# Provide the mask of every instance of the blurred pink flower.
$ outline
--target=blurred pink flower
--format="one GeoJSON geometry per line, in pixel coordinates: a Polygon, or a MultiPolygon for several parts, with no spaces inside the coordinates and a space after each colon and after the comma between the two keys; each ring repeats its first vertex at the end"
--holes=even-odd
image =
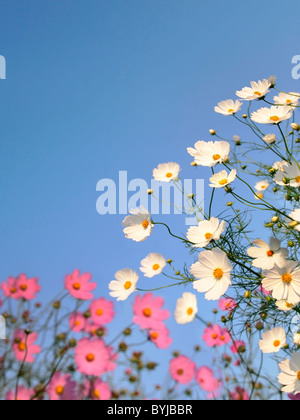
{"type": "Polygon", "coordinates": [[[112,348],[106,346],[102,340],[98,339],[92,339],[84,338],[79,341],[77,346],[75,350],[75,360],[77,364],[79,372],[88,375],[99,376],[106,372],[114,370],[116,366],[114,362],[117,356],[112,353],[112,348]]]}
{"type": "Polygon", "coordinates": [[[91,386],[91,390],[90,393],[91,397],[95,400],[110,400],[112,396],[112,395],[109,384],[108,384],[104,382],[103,383],[101,379],[97,379],[91,386]]]}
{"type": "Polygon", "coordinates": [[[271,291],[267,291],[262,285],[259,287],[259,291],[265,295],[265,296],[269,296],[273,293],[271,291]]]}
{"type": "Polygon", "coordinates": [[[227,344],[231,341],[230,336],[227,330],[228,329],[222,328],[218,325],[213,325],[206,328],[202,337],[208,347],[221,346],[225,344],[227,344]]]}
{"type": "Polygon", "coordinates": [[[223,311],[232,311],[235,307],[236,309],[237,304],[234,299],[226,298],[224,298],[219,300],[219,308],[223,311]]]}
{"type": "Polygon", "coordinates": [[[182,384],[187,384],[192,381],[195,375],[196,367],[195,363],[191,361],[188,357],[184,356],[179,356],[171,360],[170,365],[170,373],[173,379],[179,383],[182,384]]]}
{"type": "Polygon", "coordinates": [[[154,298],[153,293],[147,293],[141,297],[138,294],[135,299],[133,309],[134,313],[133,322],[139,325],[141,329],[160,329],[162,325],[162,321],[165,321],[170,315],[168,310],[161,309],[164,304],[164,300],[160,297],[154,298]]]}
{"type": "Polygon", "coordinates": [[[41,352],[41,347],[34,344],[38,338],[38,333],[32,333],[28,335],[22,330],[16,330],[14,334],[13,345],[13,349],[16,359],[21,362],[33,363],[35,360],[34,355],[35,355],[41,352]]]}
{"type": "Polygon", "coordinates": [[[76,382],[71,380],[71,376],[67,374],[63,374],[57,371],[52,378],[50,383],[47,388],[48,395],[52,401],[60,401],[58,400],[67,401],[73,401],[77,399],[76,390],[76,382]]]}
{"type": "Polygon", "coordinates": [[[85,330],[86,324],[87,324],[87,320],[84,316],[84,315],[78,312],[75,312],[70,316],[69,321],[69,325],[72,331],[77,332],[77,333],[85,330]]]}
{"type": "Polygon", "coordinates": [[[238,340],[234,342],[230,348],[233,354],[242,353],[240,352],[245,352],[246,346],[245,342],[241,340],[238,340]]]}
{"type": "Polygon", "coordinates": [[[169,331],[164,325],[159,328],[160,329],[155,329],[149,330],[149,338],[157,347],[161,349],[165,349],[169,347],[171,344],[173,340],[172,339],[169,335],[169,331]]]}
{"type": "Polygon", "coordinates": [[[91,292],[97,287],[96,283],[89,281],[93,278],[90,273],[85,273],[80,276],[80,270],[75,270],[72,274],[66,275],[65,280],[65,287],[74,298],[81,300],[89,300],[93,298],[93,294],[91,292]]]}
{"type": "Polygon", "coordinates": [[[21,386],[18,387],[17,392],[17,397],[16,399],[15,390],[8,391],[6,395],[5,400],[10,401],[16,401],[14,400],[21,401],[29,401],[33,397],[35,393],[33,390],[29,389],[27,389],[21,385],[21,386]]]}
{"type": "Polygon", "coordinates": [[[37,294],[41,290],[41,286],[38,283],[38,278],[27,278],[25,274],[20,274],[17,278],[9,277],[7,282],[2,282],[1,287],[5,296],[12,298],[16,300],[20,299],[29,300],[35,299],[37,294]]]}
{"type": "Polygon", "coordinates": [[[204,391],[209,392],[213,392],[218,390],[219,386],[219,380],[214,377],[214,373],[210,368],[206,367],[200,367],[196,374],[196,380],[199,385],[204,391]]]}
{"type": "Polygon", "coordinates": [[[93,301],[90,306],[91,317],[95,325],[101,326],[109,323],[113,320],[115,313],[113,309],[114,307],[114,303],[105,299],[106,298],[100,298],[98,299],[93,301]]]}
{"type": "Polygon", "coordinates": [[[250,399],[249,395],[246,390],[238,386],[237,385],[234,392],[230,392],[229,395],[231,400],[248,400],[250,399]]]}

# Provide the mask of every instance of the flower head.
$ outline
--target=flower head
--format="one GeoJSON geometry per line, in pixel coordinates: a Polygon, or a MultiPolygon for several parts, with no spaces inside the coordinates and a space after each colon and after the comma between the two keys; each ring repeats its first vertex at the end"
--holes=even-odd
{"type": "Polygon", "coordinates": [[[188,323],[193,322],[198,312],[197,298],[194,294],[187,292],[185,292],[177,301],[175,313],[175,319],[177,323],[183,325],[188,323]]]}
{"type": "Polygon", "coordinates": [[[5,296],[16,300],[21,299],[28,300],[32,300],[36,298],[37,293],[41,290],[41,286],[38,283],[38,278],[27,278],[26,274],[22,274],[15,278],[11,277],[5,282],[1,283],[1,287],[5,296]]]}
{"type": "Polygon", "coordinates": [[[238,100],[235,101],[230,99],[228,100],[222,101],[217,104],[219,105],[215,107],[215,112],[219,113],[225,116],[228,116],[236,114],[241,109],[242,105],[242,103],[238,100]]]}
{"type": "Polygon", "coordinates": [[[119,301],[125,301],[130,295],[136,291],[136,287],[139,277],[137,273],[131,269],[127,268],[119,271],[115,274],[115,280],[111,281],[109,285],[110,295],[115,298],[119,301]]]}
{"type": "Polygon", "coordinates": [[[204,333],[202,338],[205,342],[208,347],[219,347],[229,343],[231,340],[230,336],[227,329],[226,328],[222,328],[218,325],[211,325],[204,330],[204,333]]]}
{"type": "Polygon", "coordinates": [[[274,98],[274,102],[276,105],[280,105],[284,106],[284,105],[292,107],[297,107],[299,103],[300,98],[300,94],[295,92],[286,93],[282,92],[275,96],[274,98]]]}
{"type": "Polygon", "coordinates": [[[200,367],[196,373],[196,381],[203,390],[207,392],[212,392],[212,393],[218,390],[219,386],[219,380],[214,377],[214,372],[209,368],[205,366],[201,367],[200,367]]]}
{"type": "Polygon", "coordinates": [[[90,306],[91,317],[95,325],[101,326],[109,323],[113,320],[115,313],[113,309],[114,307],[114,303],[105,299],[106,298],[100,298],[93,301],[90,306]]]}
{"type": "Polygon", "coordinates": [[[179,383],[181,384],[185,384],[185,385],[192,381],[195,376],[196,367],[195,363],[185,356],[180,356],[171,360],[170,365],[170,373],[173,379],[179,383]]]}
{"type": "Polygon", "coordinates": [[[116,366],[114,362],[116,356],[112,352],[112,348],[106,346],[102,340],[98,339],[92,339],[84,338],[79,341],[77,346],[75,350],[75,360],[77,364],[79,372],[88,375],[95,376],[99,376],[107,372],[114,370],[116,366]]]}
{"type": "Polygon", "coordinates": [[[38,338],[38,334],[36,333],[27,334],[26,332],[19,329],[15,331],[13,341],[13,346],[12,346],[16,359],[21,362],[32,363],[35,361],[35,355],[41,353],[41,347],[35,344],[38,338]]]}
{"type": "Polygon", "coordinates": [[[226,170],[223,170],[218,173],[213,175],[210,179],[211,185],[210,183],[210,187],[219,189],[225,187],[235,181],[237,173],[237,171],[233,170],[228,174],[226,170]]]}
{"type": "Polygon", "coordinates": [[[287,120],[291,118],[293,114],[293,110],[291,107],[285,106],[286,107],[271,106],[271,108],[264,107],[255,112],[252,113],[251,117],[252,121],[263,124],[280,124],[282,121],[287,120]]]}
{"type": "Polygon", "coordinates": [[[262,335],[262,339],[260,340],[259,345],[260,348],[263,353],[276,353],[280,351],[282,347],[286,346],[286,337],[285,330],[280,327],[276,327],[278,328],[274,328],[271,330],[266,332],[262,335]]]}
{"type": "Polygon", "coordinates": [[[188,147],[188,153],[194,158],[194,162],[199,166],[212,167],[219,163],[225,162],[228,158],[230,151],[230,144],[224,141],[208,142],[202,141],[198,141],[193,148],[188,147]]]}
{"type": "Polygon", "coordinates": [[[161,254],[157,253],[150,253],[146,258],[141,261],[141,265],[140,269],[144,274],[144,276],[148,278],[152,278],[157,275],[161,274],[166,265],[167,264],[165,259],[161,254]]]}
{"type": "Polygon", "coordinates": [[[157,168],[153,170],[153,178],[158,181],[163,182],[169,182],[173,180],[177,180],[180,171],[180,167],[177,163],[171,162],[167,163],[159,164],[157,168]]]}
{"type": "Polygon", "coordinates": [[[150,329],[148,332],[149,338],[157,347],[161,349],[165,349],[169,347],[171,344],[173,340],[172,339],[169,335],[169,330],[162,324],[159,328],[155,329],[150,329]]]}
{"type": "Polygon", "coordinates": [[[187,233],[187,238],[190,242],[194,244],[193,247],[199,248],[203,248],[207,246],[212,240],[218,241],[226,228],[226,221],[219,222],[217,218],[212,217],[210,220],[206,220],[199,222],[198,226],[194,226],[190,227],[187,233]]]}
{"type": "Polygon", "coordinates": [[[123,232],[124,232],[126,238],[131,239],[136,242],[141,242],[147,239],[151,235],[153,227],[154,226],[151,220],[151,216],[149,212],[145,208],[141,207],[140,208],[131,210],[130,213],[131,215],[125,218],[122,224],[124,228],[123,232]]]}
{"type": "Polygon", "coordinates": [[[278,365],[282,371],[279,375],[278,378],[280,384],[283,385],[282,391],[288,393],[294,393],[295,395],[300,394],[300,353],[293,353],[290,360],[285,360],[278,365]]]}
{"type": "Polygon", "coordinates": [[[252,258],[254,258],[252,265],[257,268],[268,270],[272,269],[276,264],[279,268],[285,266],[288,255],[288,251],[286,248],[282,248],[280,241],[276,238],[271,238],[269,245],[264,241],[260,239],[253,241],[257,247],[252,247],[247,250],[248,255],[252,258]]]}
{"type": "Polygon", "coordinates": [[[65,287],[74,298],[81,300],[89,300],[93,298],[93,294],[91,292],[97,287],[96,283],[89,281],[93,278],[90,273],[85,273],[80,276],[80,270],[75,270],[72,274],[66,275],[65,280],[65,287]]]}
{"type": "Polygon", "coordinates": [[[10,401],[16,401],[14,400],[21,401],[30,401],[31,399],[35,394],[34,390],[30,389],[26,389],[24,386],[20,385],[17,390],[17,393],[16,392],[15,390],[8,391],[6,395],[5,400],[10,401]],[[16,394],[17,394],[17,398],[16,399],[16,394]]]}
{"type": "Polygon", "coordinates": [[[142,297],[138,295],[136,296],[133,307],[134,316],[133,318],[133,322],[139,325],[141,329],[158,329],[162,326],[162,322],[169,318],[169,311],[162,308],[164,304],[164,300],[160,297],[156,297],[151,293],[145,293],[142,297]]]}
{"type": "Polygon", "coordinates": [[[217,300],[225,294],[231,284],[231,272],[233,268],[225,252],[215,248],[211,251],[204,251],[199,254],[198,262],[192,265],[190,272],[197,279],[194,282],[194,289],[200,292],[206,292],[205,298],[208,300],[217,300]]]}
{"type": "Polygon", "coordinates": [[[269,91],[271,84],[269,80],[267,79],[263,79],[262,81],[260,80],[257,82],[252,81],[251,83],[251,87],[244,87],[241,91],[237,91],[236,94],[239,98],[250,101],[252,100],[263,99],[269,91]]]}
{"type": "Polygon", "coordinates": [[[52,378],[47,388],[47,393],[49,394],[50,400],[55,401],[73,401],[77,399],[76,390],[76,382],[72,381],[70,374],[64,374],[60,372],[56,372],[52,378]]]}

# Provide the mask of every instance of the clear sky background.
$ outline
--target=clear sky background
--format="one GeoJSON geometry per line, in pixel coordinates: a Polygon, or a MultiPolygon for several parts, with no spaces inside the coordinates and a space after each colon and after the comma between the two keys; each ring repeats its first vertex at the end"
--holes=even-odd
{"type": "MultiPolygon", "coordinates": [[[[41,300],[56,295],[61,288],[64,276],[76,268],[91,272],[98,285],[97,296],[108,296],[107,286],[117,270],[127,267],[138,269],[140,260],[150,252],[162,252],[166,258],[173,258],[179,266],[194,261],[183,248],[168,237],[165,230],[158,229],[145,243],[137,244],[125,239],[121,227],[123,215],[101,216],[96,213],[96,183],[103,178],[118,179],[119,170],[127,170],[129,179],[140,178],[150,181],[153,168],[162,162],[175,161],[181,164],[184,178],[208,176],[204,170],[191,168],[186,148],[201,139],[209,139],[208,130],[213,127],[231,136],[240,132],[233,120],[215,114],[213,108],[221,100],[234,97],[235,91],[249,84],[249,80],[257,80],[275,74],[285,90],[300,91],[300,82],[292,79],[292,57],[300,54],[299,1],[257,0],[246,2],[235,1],[163,0],[0,0],[0,52],[7,60],[7,80],[0,80],[1,101],[0,178],[0,281],[23,272],[30,276],[39,276],[42,287],[41,300]]],[[[168,324],[174,338],[174,347],[188,353],[187,347],[199,342],[201,333],[197,325],[178,327],[171,320],[168,324]],[[186,339],[182,345],[182,333],[186,339]]],[[[176,289],[161,294],[166,298],[168,310],[174,311],[176,300],[184,290],[176,289]]],[[[131,318],[131,301],[116,305],[119,320],[131,318]]],[[[175,216],[168,219],[173,231],[179,234],[185,231],[183,218],[175,216]]],[[[165,278],[141,280],[141,288],[164,284],[165,278]]],[[[203,298],[199,296],[199,305],[206,310],[203,298]]]]}

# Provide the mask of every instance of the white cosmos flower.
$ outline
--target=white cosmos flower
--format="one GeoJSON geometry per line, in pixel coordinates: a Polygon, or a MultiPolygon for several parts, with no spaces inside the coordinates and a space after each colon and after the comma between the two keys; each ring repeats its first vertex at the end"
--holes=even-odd
{"type": "Polygon", "coordinates": [[[289,218],[293,219],[294,222],[298,222],[298,225],[295,226],[293,222],[292,223],[290,219],[287,219],[287,224],[292,225],[294,230],[300,231],[300,209],[295,209],[289,214],[289,218]]]}
{"type": "Polygon", "coordinates": [[[257,111],[252,113],[251,117],[252,121],[263,124],[278,124],[285,120],[287,120],[291,118],[293,114],[293,108],[286,106],[272,106],[269,108],[265,107],[260,109],[257,111]]]}
{"type": "Polygon", "coordinates": [[[261,192],[265,191],[269,188],[270,184],[268,180],[264,180],[259,182],[255,185],[255,189],[259,192],[261,192]]]}
{"type": "Polygon", "coordinates": [[[188,147],[187,152],[194,158],[194,162],[199,166],[212,167],[217,164],[225,162],[228,158],[230,151],[230,144],[224,141],[208,142],[202,141],[198,141],[193,148],[188,147]]]}
{"type": "Polygon", "coordinates": [[[139,277],[137,273],[131,269],[127,268],[119,271],[115,275],[115,280],[111,281],[109,285],[110,295],[115,298],[119,301],[125,301],[132,293],[136,291],[136,287],[139,277]]]}
{"type": "Polygon", "coordinates": [[[300,268],[298,262],[290,261],[286,261],[286,265],[282,268],[275,266],[272,270],[267,270],[263,272],[264,278],[262,281],[262,286],[268,291],[272,292],[273,297],[278,300],[286,300],[292,304],[296,304],[300,302],[300,268]]]}
{"type": "Polygon", "coordinates": [[[177,180],[180,171],[180,167],[177,163],[173,162],[171,162],[167,163],[159,164],[158,167],[153,170],[153,176],[155,180],[162,182],[169,182],[173,180],[177,180]]]}
{"type": "Polygon", "coordinates": [[[238,100],[235,101],[230,99],[228,100],[222,101],[217,104],[219,105],[215,107],[215,112],[219,113],[226,116],[233,115],[237,113],[241,108],[242,107],[242,103],[238,100]]]}
{"type": "Polygon", "coordinates": [[[220,223],[217,218],[212,217],[210,220],[206,220],[199,222],[198,226],[194,226],[190,227],[187,233],[187,238],[190,242],[194,244],[193,247],[202,248],[206,247],[212,240],[219,241],[220,237],[226,228],[226,224],[225,220],[220,223]]]}
{"type": "Polygon", "coordinates": [[[205,298],[208,300],[217,300],[225,294],[231,284],[231,273],[233,268],[225,252],[215,248],[211,251],[204,251],[199,254],[198,262],[192,265],[190,271],[193,276],[197,279],[194,283],[193,286],[197,291],[206,293],[205,298]]]}
{"type": "Polygon", "coordinates": [[[297,107],[300,98],[300,94],[295,92],[285,93],[281,92],[281,93],[274,97],[274,101],[276,105],[287,105],[293,107],[297,107]]]}
{"type": "Polygon", "coordinates": [[[124,228],[123,232],[127,238],[131,239],[134,241],[139,242],[144,241],[147,237],[151,235],[153,227],[154,226],[151,220],[151,216],[149,212],[145,208],[141,207],[137,209],[130,210],[131,216],[127,216],[124,220],[122,224],[124,228]]]}
{"type": "Polygon", "coordinates": [[[281,242],[275,238],[270,238],[270,244],[267,244],[264,240],[259,239],[252,242],[258,247],[252,247],[247,250],[248,255],[252,258],[254,258],[252,265],[257,268],[268,270],[272,269],[276,265],[279,267],[285,267],[286,263],[286,259],[288,256],[288,250],[285,248],[281,248],[281,242]]]}
{"type": "Polygon", "coordinates": [[[291,354],[291,360],[287,359],[280,363],[279,366],[282,371],[278,377],[279,383],[284,386],[282,389],[283,392],[289,393],[293,393],[296,395],[300,393],[300,353],[299,352],[291,354]]]}
{"type": "Polygon", "coordinates": [[[287,312],[291,311],[296,305],[294,304],[290,304],[288,301],[284,300],[279,300],[275,302],[278,309],[282,311],[287,312]]]}
{"type": "Polygon", "coordinates": [[[140,271],[144,273],[144,276],[148,278],[152,278],[157,275],[161,274],[166,265],[167,264],[165,259],[161,254],[157,253],[150,253],[146,258],[141,261],[141,264],[140,271]]]}
{"type": "Polygon", "coordinates": [[[245,87],[241,90],[236,92],[236,95],[241,98],[241,99],[250,101],[253,100],[260,99],[264,98],[269,91],[271,84],[269,80],[268,79],[264,79],[261,81],[256,82],[252,81],[251,83],[251,87],[245,87]]]}
{"type": "Polygon", "coordinates": [[[226,170],[223,170],[218,173],[213,175],[210,179],[210,183],[211,181],[210,187],[215,188],[223,188],[228,185],[235,181],[237,173],[237,171],[233,170],[228,174],[226,170]]]}
{"type": "Polygon", "coordinates": [[[274,134],[269,134],[263,137],[263,141],[264,141],[269,144],[274,144],[276,141],[276,135],[274,134]]]}
{"type": "Polygon", "coordinates": [[[295,335],[294,333],[293,340],[294,344],[298,345],[299,347],[300,345],[300,333],[296,333],[295,335]]]}
{"type": "Polygon", "coordinates": [[[177,300],[176,308],[175,313],[175,319],[177,323],[183,325],[192,322],[195,318],[198,312],[197,299],[195,295],[191,293],[185,292],[187,293],[183,293],[182,297],[177,300]]]}
{"type": "Polygon", "coordinates": [[[285,168],[289,166],[289,163],[285,161],[278,161],[273,164],[273,169],[275,169],[277,171],[284,172],[285,168]]]}
{"type": "Polygon", "coordinates": [[[297,163],[293,162],[292,164],[287,163],[287,164],[284,168],[283,174],[282,172],[277,172],[274,178],[274,180],[277,184],[282,186],[287,185],[297,188],[300,187],[300,170],[297,163]],[[286,180],[290,181],[287,183],[282,181],[286,181],[286,180]]]}
{"type": "Polygon", "coordinates": [[[284,329],[280,327],[278,327],[266,332],[262,335],[262,339],[260,340],[259,345],[260,348],[263,353],[275,353],[279,352],[282,348],[286,346],[286,334],[284,329]]]}

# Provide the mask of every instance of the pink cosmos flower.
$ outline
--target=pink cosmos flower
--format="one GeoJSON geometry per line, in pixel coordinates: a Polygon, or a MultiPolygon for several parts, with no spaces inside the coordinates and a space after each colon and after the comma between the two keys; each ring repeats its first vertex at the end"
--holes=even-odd
{"type": "Polygon", "coordinates": [[[112,395],[109,384],[108,384],[104,382],[103,383],[101,379],[99,379],[95,381],[93,385],[91,385],[91,389],[90,393],[91,397],[95,400],[110,400],[112,396],[112,395]]]}
{"type": "Polygon", "coordinates": [[[235,354],[240,353],[245,351],[246,347],[246,346],[245,342],[241,340],[238,340],[234,342],[230,348],[233,354],[235,354]]]}
{"type": "Polygon", "coordinates": [[[93,298],[93,294],[91,292],[97,287],[96,283],[89,281],[93,278],[90,273],[85,273],[80,276],[80,270],[75,270],[72,274],[65,276],[65,287],[74,298],[81,300],[89,300],[93,298]]]}
{"type": "Polygon", "coordinates": [[[7,281],[2,283],[1,287],[5,296],[16,300],[20,299],[29,300],[35,299],[37,294],[41,289],[40,285],[38,285],[38,278],[27,278],[25,274],[22,274],[16,278],[9,277],[7,281]]]}
{"type": "Polygon", "coordinates": [[[117,357],[112,352],[112,348],[106,346],[102,340],[98,339],[91,340],[93,339],[84,338],[79,341],[77,346],[75,350],[75,360],[78,367],[78,371],[86,375],[99,376],[116,368],[114,361],[117,357]]]}
{"type": "Polygon", "coordinates": [[[174,380],[181,384],[187,384],[192,381],[195,375],[196,366],[194,362],[191,361],[188,357],[184,356],[179,356],[171,360],[170,365],[170,373],[171,375],[174,380]]]}
{"type": "Polygon", "coordinates": [[[149,330],[149,338],[157,347],[161,349],[165,349],[169,347],[171,344],[173,340],[172,339],[169,335],[169,330],[164,326],[163,326],[158,329],[155,329],[149,330]]]}
{"type": "Polygon", "coordinates": [[[69,325],[72,331],[78,333],[85,330],[85,329],[87,322],[86,318],[82,314],[78,312],[75,312],[70,316],[69,321],[69,325]]]}
{"type": "Polygon", "coordinates": [[[33,363],[35,360],[34,355],[35,355],[41,352],[41,347],[34,344],[38,338],[38,333],[32,333],[28,335],[22,330],[16,330],[14,334],[13,345],[13,349],[16,359],[21,362],[33,363]]]}
{"type": "Polygon", "coordinates": [[[196,380],[199,385],[204,391],[213,393],[214,392],[218,390],[219,386],[219,381],[214,377],[214,373],[210,368],[206,367],[200,367],[196,374],[196,380]]]}
{"type": "Polygon", "coordinates": [[[164,300],[160,297],[154,298],[153,293],[147,293],[141,297],[138,295],[136,296],[133,308],[134,314],[133,322],[139,325],[141,329],[159,329],[163,326],[162,321],[165,321],[170,315],[169,311],[161,309],[164,304],[164,300]]]}
{"type": "Polygon", "coordinates": [[[259,287],[259,291],[265,295],[265,296],[269,296],[273,293],[271,291],[267,291],[262,285],[259,287]]]}
{"type": "Polygon", "coordinates": [[[92,319],[95,325],[101,326],[109,323],[113,320],[115,313],[113,309],[114,307],[114,303],[105,299],[106,298],[100,298],[98,299],[93,301],[90,306],[90,310],[92,319]]]}
{"type": "Polygon", "coordinates": [[[76,382],[72,381],[70,375],[57,372],[52,378],[50,383],[47,388],[48,395],[52,401],[73,401],[77,399],[76,390],[76,382]]]}
{"type": "Polygon", "coordinates": [[[229,395],[231,400],[248,400],[250,399],[249,395],[246,390],[238,386],[235,388],[235,392],[230,392],[229,395]]]}
{"type": "Polygon", "coordinates": [[[223,311],[231,311],[236,308],[237,304],[234,299],[226,298],[224,298],[219,300],[219,308],[223,311]]]}
{"type": "Polygon", "coordinates": [[[221,346],[225,344],[227,344],[231,341],[229,333],[228,333],[227,329],[223,328],[222,328],[218,325],[212,325],[205,329],[204,332],[203,339],[208,347],[221,346]]]}
{"type": "Polygon", "coordinates": [[[32,397],[33,397],[35,393],[33,390],[24,388],[22,385],[18,387],[17,392],[17,399],[16,396],[15,390],[8,391],[6,395],[5,400],[10,401],[16,401],[14,400],[21,401],[30,401],[32,397]]]}
{"type": "Polygon", "coordinates": [[[288,398],[291,400],[300,400],[300,394],[294,395],[296,394],[291,393],[289,395],[288,393],[288,398]]]}

